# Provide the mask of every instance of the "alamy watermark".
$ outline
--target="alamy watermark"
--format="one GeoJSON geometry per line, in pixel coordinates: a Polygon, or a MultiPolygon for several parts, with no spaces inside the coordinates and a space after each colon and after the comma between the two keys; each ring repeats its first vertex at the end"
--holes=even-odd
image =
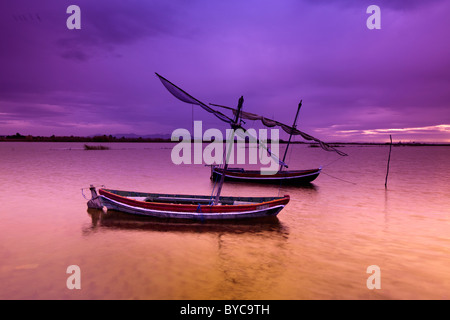
{"type": "Polygon", "coordinates": [[[381,10],[379,6],[375,5],[370,5],[366,10],[367,15],[368,14],[372,14],[367,18],[366,23],[366,25],[369,30],[377,29],[381,29],[381,10]]]}
{"type": "MultiPolygon", "coordinates": [[[[71,5],[66,9],[66,13],[71,15],[66,19],[66,25],[69,30],[77,29],[77,30],[81,29],[81,8],[77,5],[71,5]]],[[[371,30],[376,29],[381,29],[381,10],[379,6],[375,5],[371,5],[366,9],[366,13],[371,15],[367,18],[366,23],[367,28],[371,30]]]]}
{"type": "Polygon", "coordinates": [[[71,265],[67,267],[66,272],[66,273],[71,275],[66,279],[66,287],[71,290],[76,289],[81,289],[81,270],[79,266],[77,265],[71,265]]]}
{"type": "Polygon", "coordinates": [[[368,278],[366,282],[366,284],[367,288],[371,290],[376,289],[381,289],[381,270],[379,266],[375,265],[370,265],[372,266],[368,266],[366,272],[370,274],[371,274],[368,278]]]}
{"type": "Polygon", "coordinates": [[[202,127],[202,121],[194,121],[194,130],[192,138],[190,131],[182,128],[173,131],[171,138],[172,141],[179,141],[179,143],[173,147],[171,154],[171,159],[174,164],[195,164],[220,165],[225,163],[230,164],[261,164],[260,170],[261,174],[270,175],[278,172],[279,166],[279,129],[270,129],[270,140],[267,129],[259,129],[258,132],[252,128],[245,131],[242,129],[226,129],[226,140],[221,130],[212,128],[203,132],[202,127]],[[204,149],[203,146],[203,141],[210,142],[204,149]]]}
{"type": "MultiPolygon", "coordinates": [[[[66,279],[66,287],[71,290],[76,289],[81,289],[81,268],[77,265],[69,265],[66,270],[66,273],[71,275],[66,279]]],[[[367,288],[371,290],[376,289],[381,289],[381,270],[379,266],[375,265],[371,265],[366,268],[366,273],[371,274],[367,279],[366,284],[367,288]]]]}
{"type": "Polygon", "coordinates": [[[71,15],[66,19],[66,25],[69,30],[77,29],[81,29],[81,10],[79,6],[75,5],[71,5],[67,8],[66,13],[71,15]]]}

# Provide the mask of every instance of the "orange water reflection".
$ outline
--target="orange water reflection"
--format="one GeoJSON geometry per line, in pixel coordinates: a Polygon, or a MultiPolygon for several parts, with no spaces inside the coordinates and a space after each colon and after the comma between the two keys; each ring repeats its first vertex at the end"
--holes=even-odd
{"type": "Polygon", "coordinates": [[[275,220],[255,223],[178,223],[133,217],[112,212],[88,211],[80,190],[92,183],[118,189],[172,193],[210,194],[209,168],[202,166],[176,166],[170,163],[170,144],[112,144],[109,151],[84,151],[82,144],[33,143],[0,143],[1,181],[4,188],[0,196],[2,201],[0,232],[0,299],[437,299],[448,299],[450,290],[450,162],[450,148],[441,147],[407,148],[393,148],[388,186],[385,191],[384,182],[388,149],[381,147],[347,147],[344,151],[350,155],[337,161],[334,155],[312,148],[296,146],[289,159],[290,167],[294,169],[324,164],[323,174],[308,188],[228,183],[223,190],[225,195],[267,195],[290,194],[291,201],[275,220]],[[81,290],[70,290],[66,288],[67,267],[74,264],[81,268],[81,290]],[[381,270],[381,290],[368,290],[366,268],[377,264],[381,270]]]}

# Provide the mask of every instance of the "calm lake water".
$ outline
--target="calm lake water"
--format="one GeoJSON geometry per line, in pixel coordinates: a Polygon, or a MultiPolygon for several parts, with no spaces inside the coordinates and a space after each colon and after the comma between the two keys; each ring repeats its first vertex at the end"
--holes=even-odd
{"type": "MultiPolygon", "coordinates": [[[[173,165],[170,158],[172,144],[107,144],[111,150],[83,151],[83,143],[20,143],[0,142],[1,175],[0,248],[0,299],[342,299],[450,299],[450,147],[393,147],[387,191],[384,186],[389,146],[341,147],[350,156],[346,157],[296,144],[287,155],[291,170],[324,166],[323,172],[311,187],[261,186],[248,184],[228,183],[224,185],[223,195],[275,196],[289,193],[291,200],[275,221],[260,223],[170,223],[87,209],[81,190],[92,184],[118,189],[167,193],[211,194],[210,168],[203,165],[173,165]],[[69,276],[66,272],[69,265],[78,265],[81,271],[81,290],[69,290],[65,284],[69,276]],[[366,283],[371,274],[366,271],[371,264],[380,267],[381,289],[369,290],[366,283]]],[[[89,190],[83,191],[90,199],[89,190]]]]}

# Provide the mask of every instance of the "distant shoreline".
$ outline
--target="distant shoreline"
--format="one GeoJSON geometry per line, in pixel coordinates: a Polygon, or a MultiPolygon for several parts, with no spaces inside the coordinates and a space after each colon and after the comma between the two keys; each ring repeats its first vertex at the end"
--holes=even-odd
{"type": "MultiPolygon", "coordinates": [[[[17,135],[0,136],[0,142],[59,142],[100,143],[178,143],[178,141],[171,141],[171,139],[163,138],[124,137],[119,138],[111,135],[101,135],[89,137],[77,136],[57,136],[53,135],[49,137],[41,136],[35,136],[27,135],[27,136],[16,134],[17,135]]],[[[380,146],[389,145],[389,142],[330,142],[326,144],[334,147],[357,146],[380,146]]],[[[392,144],[394,146],[450,146],[450,143],[437,143],[415,142],[404,142],[400,141],[392,144]]],[[[311,142],[295,141],[290,144],[306,144],[313,148],[315,147],[319,147],[319,143],[311,142]]],[[[285,144],[288,142],[280,139],[280,144],[285,144]]],[[[205,143],[210,143],[210,141],[202,141],[205,143]]]]}
{"type": "Polygon", "coordinates": [[[82,142],[86,143],[91,142],[95,143],[128,142],[173,142],[169,139],[161,138],[154,138],[132,137],[124,137],[118,138],[114,136],[110,135],[99,135],[90,137],[82,136],[57,136],[53,135],[49,137],[47,136],[34,136],[30,135],[24,136],[25,135],[15,134],[17,135],[0,136],[0,142],[82,142]]]}

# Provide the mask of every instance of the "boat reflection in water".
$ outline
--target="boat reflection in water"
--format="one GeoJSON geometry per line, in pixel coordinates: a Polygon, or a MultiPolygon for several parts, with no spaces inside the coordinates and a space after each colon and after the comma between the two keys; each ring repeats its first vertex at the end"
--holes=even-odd
{"type": "Polygon", "coordinates": [[[166,221],[159,218],[143,217],[110,210],[106,213],[100,210],[87,209],[93,223],[82,231],[84,236],[95,241],[98,246],[107,247],[108,254],[103,253],[101,260],[115,261],[111,271],[115,274],[120,271],[120,275],[131,285],[121,285],[132,297],[141,287],[149,290],[144,298],[171,299],[226,299],[277,298],[281,292],[277,289],[282,283],[290,255],[288,228],[275,217],[255,220],[190,222],[172,219],[166,221]]]}
{"type": "Polygon", "coordinates": [[[197,233],[201,232],[234,233],[238,234],[243,233],[253,233],[261,235],[265,233],[272,234],[277,233],[282,237],[288,237],[288,229],[282,224],[276,216],[269,216],[265,218],[260,218],[256,220],[215,220],[206,222],[190,220],[189,221],[172,219],[164,219],[152,217],[134,215],[112,210],[105,211],[90,208],[86,210],[92,220],[92,225],[84,230],[86,235],[91,231],[98,228],[130,230],[142,230],[168,232],[190,232],[197,233]]]}

